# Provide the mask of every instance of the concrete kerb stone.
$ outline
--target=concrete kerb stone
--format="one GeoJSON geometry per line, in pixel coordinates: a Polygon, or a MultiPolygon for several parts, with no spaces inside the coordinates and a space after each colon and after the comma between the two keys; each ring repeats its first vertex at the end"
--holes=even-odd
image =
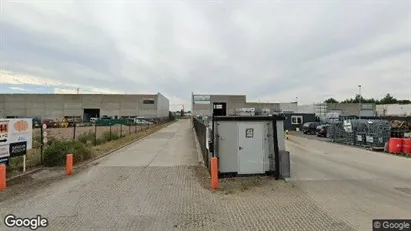
{"type": "Polygon", "coordinates": [[[43,167],[39,167],[34,169],[33,169],[17,175],[11,177],[6,179],[6,182],[11,182],[9,181],[15,180],[21,177],[23,177],[27,175],[32,174],[44,169],[43,167]]]}
{"type": "MultiPolygon", "coordinates": [[[[87,167],[92,164],[96,161],[108,155],[118,151],[144,139],[159,131],[155,131],[157,132],[146,134],[130,142],[115,149],[109,151],[99,156],[87,161],[81,163],[74,166],[74,169],[78,169],[80,168],[87,167]]],[[[42,170],[47,169],[63,169],[63,167],[59,167],[55,168],[51,167],[49,168],[43,167],[39,167],[29,171],[16,175],[6,179],[7,182],[13,181],[25,176],[30,175],[42,170]]],[[[173,123],[169,123],[169,124],[161,128],[160,130],[172,124],[173,123]]]]}
{"type": "MultiPolygon", "coordinates": [[[[195,140],[195,144],[198,157],[198,159],[199,165],[204,166],[205,166],[204,159],[203,161],[202,153],[199,142],[194,126],[193,126],[192,131],[193,129],[193,133],[195,140]]],[[[191,122],[192,126],[194,124],[191,122]]]]}

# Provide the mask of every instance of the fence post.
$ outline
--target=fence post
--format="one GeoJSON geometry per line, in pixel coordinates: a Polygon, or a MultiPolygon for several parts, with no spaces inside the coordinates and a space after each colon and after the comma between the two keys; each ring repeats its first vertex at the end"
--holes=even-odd
{"type": "Polygon", "coordinates": [[[73,140],[75,140],[76,136],[76,123],[74,123],[73,126],[73,140]]]}
{"type": "Polygon", "coordinates": [[[97,145],[97,124],[94,124],[94,145],[97,145]]]}
{"type": "Polygon", "coordinates": [[[6,165],[4,164],[0,164],[0,191],[4,191],[6,188],[6,181],[7,183],[6,178],[7,180],[6,173],[6,165]]]}
{"type": "Polygon", "coordinates": [[[218,178],[218,165],[217,158],[215,157],[211,157],[211,185],[212,189],[217,190],[219,185],[218,178]]]}
{"type": "Polygon", "coordinates": [[[40,144],[41,144],[40,147],[40,151],[41,165],[43,165],[43,149],[44,145],[43,138],[44,140],[43,133],[43,123],[41,123],[40,134],[41,132],[40,137],[41,137],[40,144]]]}
{"type": "Polygon", "coordinates": [[[128,131],[129,129],[128,135],[132,134],[131,133],[131,127],[129,123],[128,127],[128,131]]]}
{"type": "Polygon", "coordinates": [[[109,127],[110,125],[110,136],[109,141],[113,140],[112,139],[112,127],[110,123],[109,127]]]}
{"type": "Polygon", "coordinates": [[[122,124],[120,124],[120,139],[122,136],[122,124]]]}
{"type": "Polygon", "coordinates": [[[66,157],[66,174],[68,175],[72,175],[73,173],[73,154],[67,154],[66,157]]]}

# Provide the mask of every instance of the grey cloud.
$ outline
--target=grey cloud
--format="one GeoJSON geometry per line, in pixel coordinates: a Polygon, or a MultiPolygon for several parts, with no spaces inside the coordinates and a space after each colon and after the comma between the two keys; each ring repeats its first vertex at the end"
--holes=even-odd
{"type": "MultiPolygon", "coordinates": [[[[298,95],[297,88],[311,93],[305,97],[298,96],[304,102],[319,101],[325,95],[335,94],[336,99],[350,97],[357,81],[370,86],[379,81],[385,83],[383,74],[375,74],[375,64],[381,62],[378,70],[407,81],[410,75],[408,68],[398,69],[396,64],[389,60],[406,65],[411,62],[406,54],[410,54],[411,45],[410,39],[410,1],[316,1],[262,2],[258,1],[188,2],[121,2],[110,4],[103,2],[96,4],[75,1],[72,12],[66,13],[55,4],[61,13],[53,13],[24,4],[18,6],[11,2],[7,3],[6,8],[12,9],[14,14],[20,14],[22,18],[16,19],[6,15],[3,22],[4,68],[17,73],[21,72],[51,79],[69,80],[79,84],[128,92],[141,91],[164,92],[167,96],[188,101],[190,92],[205,92],[247,94],[251,100],[263,97],[270,98],[274,101],[293,100],[298,95]],[[53,19],[61,28],[52,28],[48,31],[33,29],[36,25],[30,19],[43,18],[47,20],[53,19]],[[62,34],[62,28],[66,28],[68,36],[62,34]],[[380,46],[376,41],[390,45],[380,46]]],[[[383,91],[397,91],[398,97],[407,96],[409,90],[385,89],[381,87],[368,90],[370,95],[376,95],[383,91]]],[[[33,5],[41,5],[40,1],[33,5]]]]}

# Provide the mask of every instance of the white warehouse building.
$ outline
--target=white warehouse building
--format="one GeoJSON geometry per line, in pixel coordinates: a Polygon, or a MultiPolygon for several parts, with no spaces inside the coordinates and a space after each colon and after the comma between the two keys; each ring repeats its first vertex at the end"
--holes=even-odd
{"type": "Polygon", "coordinates": [[[70,117],[79,118],[86,121],[93,117],[109,116],[115,118],[134,116],[139,116],[155,118],[166,118],[169,114],[169,100],[158,92],[157,94],[122,95],[118,94],[0,94],[0,118],[11,117],[37,117],[43,119],[61,119],[65,117],[70,117]]]}

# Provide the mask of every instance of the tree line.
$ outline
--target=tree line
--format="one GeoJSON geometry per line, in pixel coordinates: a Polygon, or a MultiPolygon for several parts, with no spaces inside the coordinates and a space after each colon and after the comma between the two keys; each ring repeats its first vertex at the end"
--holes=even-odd
{"type": "MultiPolygon", "coordinates": [[[[389,93],[384,96],[384,97],[380,99],[370,98],[363,98],[365,97],[361,96],[361,103],[366,103],[385,104],[411,104],[411,101],[409,100],[402,99],[402,100],[396,98],[390,94],[389,93]]],[[[360,95],[358,94],[356,94],[354,98],[345,99],[344,101],[340,101],[340,102],[333,98],[330,98],[324,101],[324,103],[359,103],[360,99],[360,95]]]]}

